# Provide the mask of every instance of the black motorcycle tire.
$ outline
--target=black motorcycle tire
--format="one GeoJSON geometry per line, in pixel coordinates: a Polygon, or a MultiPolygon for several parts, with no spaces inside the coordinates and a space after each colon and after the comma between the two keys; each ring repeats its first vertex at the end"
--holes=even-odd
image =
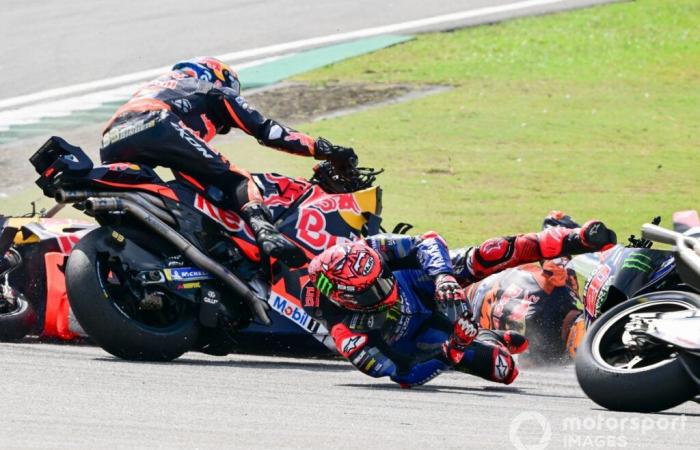
{"type": "Polygon", "coordinates": [[[669,359],[645,369],[631,371],[622,369],[616,369],[594,357],[594,345],[600,345],[604,335],[596,339],[597,334],[606,332],[615,324],[607,325],[611,321],[618,321],[627,310],[642,309],[647,312],[654,312],[654,307],[659,308],[678,303],[678,309],[682,309],[682,303],[686,309],[700,308],[700,296],[696,294],[676,291],[663,291],[643,295],[626,301],[612,308],[595,321],[586,334],[584,341],[577,351],[575,363],[577,379],[581,387],[588,397],[600,406],[611,410],[635,412],[656,412],[668,409],[684,403],[698,393],[698,388],[686,372],[679,358],[669,359]]]}
{"type": "Polygon", "coordinates": [[[23,338],[31,332],[37,323],[36,313],[33,307],[21,293],[17,293],[16,306],[14,310],[0,314],[0,341],[6,342],[17,341],[23,338]]]}
{"type": "Polygon", "coordinates": [[[97,249],[101,242],[111,238],[112,231],[108,228],[99,228],[92,231],[79,241],[69,256],[66,267],[66,283],[68,296],[71,307],[78,321],[90,338],[102,348],[113,355],[126,360],[157,361],[169,361],[177,358],[194,347],[198,339],[199,325],[194,315],[166,329],[155,328],[139,322],[126,315],[115,305],[114,301],[102,287],[97,267],[98,255],[97,249]]]}

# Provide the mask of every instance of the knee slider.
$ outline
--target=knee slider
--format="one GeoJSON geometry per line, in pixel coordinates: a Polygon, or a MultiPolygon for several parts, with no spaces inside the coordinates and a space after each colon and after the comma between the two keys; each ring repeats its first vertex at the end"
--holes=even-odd
{"type": "Polygon", "coordinates": [[[512,237],[508,237],[506,238],[493,238],[488,240],[483,243],[476,249],[475,256],[478,263],[485,267],[492,267],[507,261],[509,260],[513,253],[513,244],[516,238],[512,237]]]}

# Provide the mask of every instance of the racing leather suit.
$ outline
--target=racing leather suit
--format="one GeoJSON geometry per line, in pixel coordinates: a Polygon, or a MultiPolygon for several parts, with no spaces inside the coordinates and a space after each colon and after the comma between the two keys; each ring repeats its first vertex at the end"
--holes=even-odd
{"type": "Polygon", "coordinates": [[[133,162],[156,166],[166,166],[178,172],[183,172],[199,181],[215,186],[231,196],[239,210],[252,201],[258,203],[262,202],[262,198],[249,173],[231,164],[218,152],[207,144],[215,135],[228,133],[231,128],[238,128],[257,139],[261,144],[298,155],[313,156],[316,140],[308,135],[292,130],[273,120],[266,118],[252,107],[233,89],[226,87],[216,87],[210,82],[188,76],[178,71],[172,71],[142,86],[128,102],[119,108],[108,123],[103,133],[101,158],[104,163],[121,162],[133,162]]]}
{"type": "Polygon", "coordinates": [[[514,380],[518,373],[512,354],[522,351],[528,345],[511,342],[508,332],[483,329],[469,346],[463,349],[449,347],[458,319],[473,316],[468,300],[435,301],[435,279],[442,274],[453,274],[466,286],[497,272],[526,263],[572,254],[594,251],[615,242],[615,235],[600,222],[591,221],[580,228],[571,229],[555,226],[536,233],[490,239],[478,246],[463,248],[450,253],[445,242],[437,233],[431,232],[415,237],[391,234],[380,234],[366,238],[366,243],[374,249],[392,272],[398,285],[399,300],[391,309],[378,312],[356,312],[343,309],[326,300],[322,301],[317,291],[314,306],[304,305],[307,312],[323,323],[330,332],[339,353],[365,374],[375,377],[387,377],[405,387],[424,384],[445,370],[452,369],[478,376],[488,380],[508,384],[514,380]]]}
{"type": "Polygon", "coordinates": [[[442,348],[453,332],[455,323],[464,311],[470,311],[467,301],[435,301],[435,278],[439,275],[452,273],[453,269],[446,243],[437,233],[431,232],[416,237],[388,234],[375,235],[366,239],[366,243],[376,250],[395,278],[398,285],[398,302],[388,310],[376,312],[356,312],[341,308],[326,299],[320,300],[321,294],[317,292],[314,306],[305,305],[305,310],[329,329],[338,352],[362,372],[373,377],[387,377],[405,387],[423,384],[449,368],[472,374],[494,381],[508,383],[512,381],[517,373],[512,357],[505,347],[481,334],[459,357],[452,359],[442,348]]]}

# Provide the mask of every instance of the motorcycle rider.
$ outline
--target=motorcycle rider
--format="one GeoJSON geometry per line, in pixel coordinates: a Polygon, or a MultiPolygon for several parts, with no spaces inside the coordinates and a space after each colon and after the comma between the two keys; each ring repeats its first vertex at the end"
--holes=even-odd
{"type": "Polygon", "coordinates": [[[251,106],[240,94],[240,83],[236,72],[221,61],[211,57],[198,57],[176,63],[169,72],[147,83],[138,90],[129,101],[120,107],[109,121],[103,133],[101,156],[103,163],[130,162],[164,166],[176,170],[176,175],[193,183],[203,182],[216,187],[229,197],[229,206],[238,210],[254,232],[262,251],[281,260],[291,267],[301,266],[306,260],[303,251],[285,238],[270,222],[269,213],[263,204],[261,194],[248,172],[229,163],[226,158],[207,144],[215,135],[228,133],[231,128],[237,128],[257,139],[263,145],[294,154],[332,161],[339,168],[355,166],[356,156],[352,148],[336,146],[321,137],[317,139],[287,127],[274,120],[265,117],[251,106]]]}
{"type": "Polygon", "coordinates": [[[422,385],[449,368],[509,385],[519,374],[512,355],[524,351],[528,344],[524,336],[514,331],[479,330],[464,292],[458,281],[473,282],[505,268],[543,259],[598,250],[616,243],[615,234],[600,221],[590,221],[580,228],[570,229],[555,227],[536,233],[491,239],[478,246],[464,249],[456,253],[454,266],[445,242],[437,233],[431,232],[415,237],[387,234],[376,235],[363,240],[333,246],[314,258],[308,268],[312,292],[305,293],[305,310],[329,330],[339,353],[365,374],[375,377],[387,377],[405,387],[422,385]]]}
{"type": "MultiPolygon", "coordinates": [[[[568,255],[556,258],[522,265],[504,270],[468,286],[464,291],[481,328],[516,331],[527,336],[529,343],[528,361],[535,363],[549,363],[562,361],[565,357],[565,349],[582,336],[586,331],[579,328],[583,325],[583,314],[577,305],[581,303],[576,272],[567,265],[572,260],[568,255]]],[[[569,216],[560,211],[552,211],[544,218],[543,229],[559,226],[567,228],[581,227],[569,216]]],[[[453,254],[456,258],[462,253],[458,250],[453,254]]]]}

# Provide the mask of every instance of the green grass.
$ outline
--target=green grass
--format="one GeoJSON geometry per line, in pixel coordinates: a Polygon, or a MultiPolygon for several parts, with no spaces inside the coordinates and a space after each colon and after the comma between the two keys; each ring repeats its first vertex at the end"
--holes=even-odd
{"type": "Polygon", "coordinates": [[[472,242],[495,234],[534,230],[549,209],[564,209],[581,220],[597,216],[614,226],[623,238],[656,215],[662,215],[667,225],[674,210],[700,207],[698,182],[700,163],[700,2],[693,0],[655,1],[648,0],[611,5],[447,33],[420,36],[415,41],[325,68],[300,77],[305,80],[322,83],[330,80],[389,83],[449,84],[455,88],[447,93],[313,124],[303,129],[356,147],[364,164],[388,168],[380,183],[385,187],[385,221],[411,221],[421,230],[434,228],[444,233],[452,243],[472,242]]]}

